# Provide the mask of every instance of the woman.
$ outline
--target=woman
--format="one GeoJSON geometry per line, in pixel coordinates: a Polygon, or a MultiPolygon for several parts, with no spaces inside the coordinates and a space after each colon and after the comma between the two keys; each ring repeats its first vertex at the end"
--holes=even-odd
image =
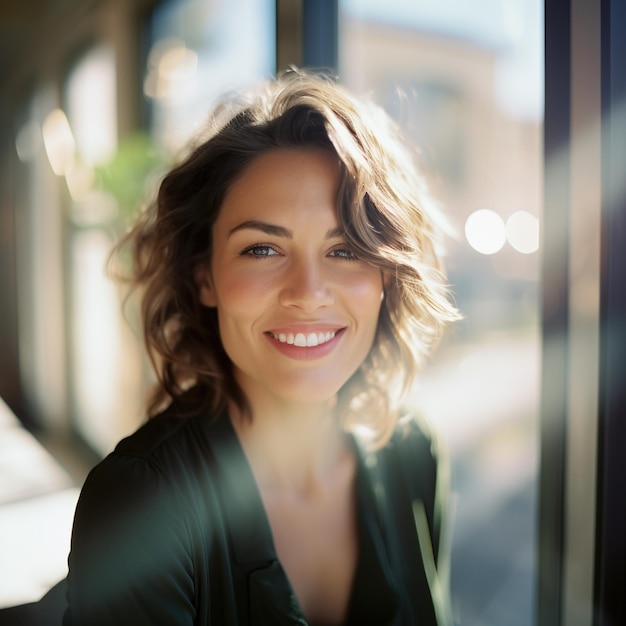
{"type": "Polygon", "coordinates": [[[439,568],[443,476],[432,439],[422,424],[400,412],[403,395],[445,323],[457,318],[439,271],[433,209],[389,119],[376,108],[356,100],[330,79],[291,70],[242,99],[223,102],[214,113],[207,135],[163,181],[156,201],[123,243],[132,245],[135,284],[141,288],[145,341],[159,380],[148,411],[153,417],[94,469],[86,481],[76,512],[69,563],[67,624],[446,624],[445,584],[439,568]]]}

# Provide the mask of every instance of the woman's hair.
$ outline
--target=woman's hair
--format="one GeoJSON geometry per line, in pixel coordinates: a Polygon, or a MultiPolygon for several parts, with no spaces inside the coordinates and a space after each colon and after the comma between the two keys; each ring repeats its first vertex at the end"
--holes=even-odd
{"type": "Polygon", "coordinates": [[[194,398],[188,411],[207,410],[217,414],[232,400],[245,413],[252,417],[245,396],[237,384],[220,339],[216,310],[201,305],[195,277],[198,269],[209,264],[212,252],[212,228],[228,189],[250,163],[260,155],[279,148],[317,147],[336,155],[341,172],[337,200],[338,221],[355,255],[383,271],[384,293],[374,345],[363,364],[339,392],[337,407],[345,429],[365,427],[375,440],[385,440],[396,423],[398,409],[423,360],[441,334],[444,324],[459,317],[450,300],[440,265],[436,211],[397,128],[380,108],[352,96],[331,78],[292,69],[246,93],[225,99],[217,106],[203,135],[197,138],[187,157],[164,177],[156,199],[117,248],[118,253],[129,244],[133,262],[130,278],[133,285],[141,288],[144,341],[158,380],[147,411],[152,415],[173,399],[183,403],[190,395],[194,398]],[[193,385],[193,394],[184,394],[193,385]]]}

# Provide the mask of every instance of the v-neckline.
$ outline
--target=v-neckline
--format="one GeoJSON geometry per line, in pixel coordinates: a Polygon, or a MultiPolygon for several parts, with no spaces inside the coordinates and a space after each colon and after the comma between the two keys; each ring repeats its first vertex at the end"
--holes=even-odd
{"type": "MultiPolygon", "coordinates": [[[[216,464],[221,499],[234,562],[252,573],[249,581],[256,582],[269,595],[280,596],[289,615],[284,623],[308,624],[294,590],[278,557],[268,516],[256,479],[242,445],[228,415],[224,412],[218,419],[210,424],[206,435],[216,464]]],[[[391,568],[389,563],[380,521],[375,513],[376,509],[375,497],[365,458],[365,452],[352,434],[348,436],[356,458],[356,467],[354,480],[356,515],[359,549],[348,604],[348,624],[351,616],[360,613],[360,603],[372,599],[371,594],[362,592],[371,586],[367,583],[375,578],[377,582],[377,598],[382,593],[390,602],[393,597],[391,568]]]]}

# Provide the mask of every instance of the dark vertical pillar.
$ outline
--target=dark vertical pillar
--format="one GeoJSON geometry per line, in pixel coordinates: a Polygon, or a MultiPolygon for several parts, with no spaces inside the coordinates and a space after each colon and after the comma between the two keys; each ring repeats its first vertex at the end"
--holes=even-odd
{"type": "Polygon", "coordinates": [[[614,626],[626,624],[626,37],[626,4],[621,0],[602,0],[602,196],[603,218],[601,284],[600,388],[596,565],[596,626],[614,626]]]}
{"type": "Polygon", "coordinates": [[[571,0],[551,0],[545,3],[545,38],[544,201],[544,253],[542,273],[542,325],[543,347],[542,361],[541,438],[539,492],[539,537],[537,605],[538,626],[560,626],[562,622],[564,524],[567,409],[568,340],[569,332],[569,242],[571,122],[570,116],[571,102],[571,0]]]}
{"type": "Polygon", "coordinates": [[[302,23],[303,19],[302,14],[303,10],[302,8],[303,0],[276,0],[276,71],[282,71],[292,66],[301,67],[303,63],[302,42],[302,23]]]}
{"type": "Polygon", "coordinates": [[[338,65],[338,0],[303,0],[303,66],[336,73],[338,65]]]}

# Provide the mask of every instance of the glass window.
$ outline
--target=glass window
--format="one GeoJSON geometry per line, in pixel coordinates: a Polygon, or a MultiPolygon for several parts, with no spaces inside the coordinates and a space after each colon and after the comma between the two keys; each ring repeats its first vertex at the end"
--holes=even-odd
{"type": "Polygon", "coordinates": [[[271,75],[275,70],[275,2],[271,0],[230,0],[226,2],[215,0],[168,0],[159,5],[153,15],[149,30],[150,47],[144,83],[144,93],[151,99],[152,131],[158,143],[170,151],[179,148],[205,119],[214,101],[229,90],[248,85],[253,81],[271,75]]]}
{"type": "Polygon", "coordinates": [[[448,243],[446,264],[454,295],[464,318],[447,337],[421,375],[412,398],[441,433],[451,455],[453,475],[451,542],[452,556],[451,581],[455,619],[459,624],[530,625],[534,620],[539,391],[540,343],[538,289],[540,265],[539,239],[542,199],[543,55],[543,5],[540,1],[500,0],[418,2],[363,0],[340,0],[339,77],[357,92],[369,93],[396,118],[418,150],[418,158],[427,175],[433,193],[451,221],[454,232],[448,243]]]}
{"type": "Polygon", "coordinates": [[[105,194],[97,183],[98,168],[110,163],[117,151],[117,101],[115,55],[112,46],[101,44],[90,49],[77,61],[68,74],[64,89],[67,132],[71,146],[61,172],[67,184],[68,223],[68,328],[71,412],[74,426],[85,441],[101,455],[106,454],[121,437],[127,434],[138,424],[140,417],[140,398],[133,386],[141,389],[143,372],[138,353],[138,341],[128,332],[121,308],[121,294],[116,285],[106,276],[106,261],[114,240],[115,225],[119,208],[112,195],[105,194]]]}

